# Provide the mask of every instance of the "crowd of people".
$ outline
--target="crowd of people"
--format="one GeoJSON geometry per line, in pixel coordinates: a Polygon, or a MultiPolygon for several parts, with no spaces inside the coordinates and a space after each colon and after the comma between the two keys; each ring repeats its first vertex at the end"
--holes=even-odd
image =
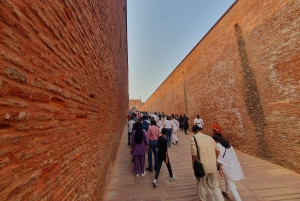
{"type": "MultiPolygon", "coordinates": [[[[146,175],[146,170],[150,172],[155,171],[155,176],[153,182],[154,188],[158,186],[158,179],[163,161],[166,165],[170,176],[169,181],[172,182],[175,178],[173,174],[167,147],[178,144],[177,131],[182,130],[186,135],[189,128],[189,119],[185,114],[181,115],[173,114],[169,116],[163,113],[157,112],[152,113],[144,112],[130,112],[128,115],[128,144],[130,148],[131,159],[134,164],[134,175],[137,177],[146,175]],[[145,168],[146,152],[148,156],[148,167],[145,168]]],[[[224,200],[223,196],[229,200],[231,193],[236,201],[242,201],[235,186],[234,182],[244,178],[242,170],[237,157],[233,148],[228,141],[223,138],[221,127],[215,118],[211,125],[213,132],[212,136],[202,133],[204,123],[198,114],[193,122],[192,131],[194,135],[190,140],[191,146],[192,168],[196,160],[202,164],[206,174],[197,181],[197,192],[201,201],[206,201],[206,188],[209,192],[213,201],[217,201],[224,200]],[[217,170],[225,180],[225,185],[224,192],[220,190],[217,178],[217,170]]]]}

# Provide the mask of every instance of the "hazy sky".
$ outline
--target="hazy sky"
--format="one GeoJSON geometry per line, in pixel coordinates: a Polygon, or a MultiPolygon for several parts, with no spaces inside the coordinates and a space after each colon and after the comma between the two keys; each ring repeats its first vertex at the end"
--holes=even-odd
{"type": "Polygon", "coordinates": [[[129,76],[129,99],[137,99],[141,98],[144,103],[163,82],[194,47],[225,12],[232,5],[235,0],[127,0],[127,20],[128,42],[129,76]]]}

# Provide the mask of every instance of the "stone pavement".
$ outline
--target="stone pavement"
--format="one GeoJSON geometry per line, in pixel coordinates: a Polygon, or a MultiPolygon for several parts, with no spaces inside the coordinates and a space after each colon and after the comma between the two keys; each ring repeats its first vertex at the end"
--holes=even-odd
{"type": "MultiPolygon", "coordinates": [[[[147,172],[144,177],[136,177],[133,173],[133,164],[131,160],[130,150],[127,144],[127,128],[125,128],[119,148],[117,158],[113,168],[108,187],[104,196],[104,201],[182,201],[199,201],[196,190],[196,181],[192,170],[190,150],[190,140],[192,133],[185,135],[183,131],[178,132],[179,141],[178,145],[171,145],[168,150],[173,173],[175,177],[174,182],[169,182],[169,175],[165,164],[163,163],[161,171],[158,180],[158,187],[153,187],[152,182],[154,178],[155,172],[147,172]]],[[[300,201],[300,175],[294,172],[279,166],[263,160],[235,150],[241,164],[245,176],[244,180],[236,182],[237,189],[243,201],[300,201]]],[[[219,175],[219,184],[222,190],[224,186],[224,179],[219,175]]],[[[208,191],[207,201],[211,201],[208,191]]],[[[145,168],[147,167],[147,153],[145,168]]],[[[232,197],[230,200],[234,200],[232,197]]]]}

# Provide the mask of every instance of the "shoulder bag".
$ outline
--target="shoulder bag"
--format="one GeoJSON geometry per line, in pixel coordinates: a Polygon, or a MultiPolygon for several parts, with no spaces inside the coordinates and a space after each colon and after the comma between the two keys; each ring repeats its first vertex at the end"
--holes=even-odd
{"type": "Polygon", "coordinates": [[[176,133],[178,130],[179,125],[176,123],[177,122],[173,120],[174,124],[175,122],[176,128],[173,128],[173,133],[176,133]]]}
{"type": "MultiPolygon", "coordinates": [[[[205,176],[205,173],[202,163],[197,161],[198,160],[195,160],[194,165],[194,174],[197,179],[200,180],[201,177],[205,176]]],[[[197,142],[195,136],[193,136],[197,150],[197,154],[200,162],[200,154],[198,148],[197,142]]]]}

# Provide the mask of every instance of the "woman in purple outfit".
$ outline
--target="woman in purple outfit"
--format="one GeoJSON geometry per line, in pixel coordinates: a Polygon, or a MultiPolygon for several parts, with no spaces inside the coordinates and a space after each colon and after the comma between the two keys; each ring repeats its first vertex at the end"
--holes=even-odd
{"type": "Polygon", "coordinates": [[[136,129],[132,134],[132,136],[130,146],[130,151],[133,156],[134,154],[134,172],[137,178],[139,175],[144,176],[145,174],[144,168],[145,162],[145,153],[146,153],[148,148],[149,140],[145,131],[144,129],[143,131],[142,123],[138,122],[137,121],[136,129]]]}

